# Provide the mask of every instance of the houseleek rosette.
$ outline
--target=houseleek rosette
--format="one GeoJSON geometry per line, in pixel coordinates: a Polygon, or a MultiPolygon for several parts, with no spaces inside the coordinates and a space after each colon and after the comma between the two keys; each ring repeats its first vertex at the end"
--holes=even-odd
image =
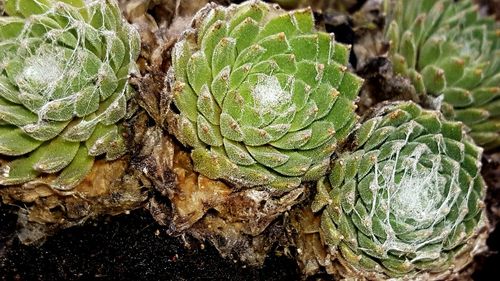
{"type": "Polygon", "coordinates": [[[410,78],[417,93],[432,96],[440,96],[443,101],[441,109],[447,118],[461,121],[470,127],[470,134],[478,144],[488,149],[500,146],[500,28],[494,19],[480,16],[476,5],[470,0],[455,1],[451,0],[425,0],[421,1],[397,0],[395,5],[390,4],[388,10],[393,19],[387,30],[387,37],[391,40],[390,58],[397,73],[410,78]]]}
{"type": "Polygon", "coordinates": [[[423,110],[411,101],[387,105],[378,110],[372,118],[365,121],[355,133],[353,150],[340,155],[333,163],[329,181],[325,179],[318,182],[318,193],[312,209],[317,212],[324,207],[321,218],[321,234],[328,247],[336,253],[344,275],[380,279],[394,277],[419,275],[428,278],[441,276],[458,271],[471,260],[470,250],[473,246],[475,237],[483,224],[482,202],[485,186],[479,171],[482,149],[476,146],[464,133],[462,123],[446,121],[439,112],[423,110]]]}
{"type": "Polygon", "coordinates": [[[5,5],[6,17],[0,17],[0,153],[9,161],[1,168],[0,185],[22,184],[43,175],[57,175],[52,184],[55,188],[68,189],[79,183],[91,169],[96,156],[104,155],[109,161],[125,154],[125,143],[119,121],[126,115],[126,105],[132,94],[127,81],[129,73],[134,69],[140,45],[138,33],[122,20],[118,5],[113,1],[100,1],[6,0],[5,5]]]}
{"type": "Polygon", "coordinates": [[[289,188],[297,186],[303,181],[315,180],[325,174],[337,143],[347,136],[357,119],[353,102],[363,81],[346,69],[350,48],[335,42],[332,34],[315,31],[313,15],[309,9],[286,12],[275,6],[259,1],[249,1],[242,4],[224,7],[211,4],[200,10],[194,18],[191,29],[187,30],[174,48],[172,54],[172,66],[166,79],[175,107],[171,112],[171,129],[180,142],[193,149],[191,155],[196,170],[209,178],[225,180],[238,186],[264,186],[280,188],[289,188]]]}

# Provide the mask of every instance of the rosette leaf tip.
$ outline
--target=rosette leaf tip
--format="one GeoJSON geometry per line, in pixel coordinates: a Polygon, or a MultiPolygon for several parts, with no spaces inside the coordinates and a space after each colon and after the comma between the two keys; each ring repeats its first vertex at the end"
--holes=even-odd
{"type": "Polygon", "coordinates": [[[242,4],[227,7],[208,5],[195,16],[191,27],[174,46],[172,65],[166,82],[176,110],[170,110],[171,129],[180,142],[192,149],[192,157],[196,171],[212,179],[221,179],[236,185],[245,187],[262,186],[277,188],[294,188],[304,181],[316,180],[325,174],[329,165],[329,160],[339,141],[343,141],[357,120],[354,101],[362,84],[362,79],[346,70],[350,48],[334,41],[333,35],[315,30],[313,14],[309,8],[287,12],[274,5],[259,1],[249,1],[242,4]]]}
{"type": "Polygon", "coordinates": [[[122,20],[120,11],[115,1],[99,1],[7,0],[4,7],[7,15],[0,18],[0,154],[10,159],[1,168],[0,185],[14,185],[26,183],[42,176],[51,176],[50,185],[60,189],[70,189],[79,183],[91,169],[95,158],[102,155],[108,160],[117,159],[125,153],[126,148],[120,121],[125,117],[127,102],[134,94],[128,83],[128,75],[135,70],[135,61],[138,56],[140,41],[137,31],[122,20]]]}

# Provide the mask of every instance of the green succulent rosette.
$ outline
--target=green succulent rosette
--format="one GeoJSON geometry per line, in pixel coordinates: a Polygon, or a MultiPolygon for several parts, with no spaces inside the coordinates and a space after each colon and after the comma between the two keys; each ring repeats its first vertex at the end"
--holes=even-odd
{"type": "Polygon", "coordinates": [[[447,118],[464,122],[470,129],[470,134],[478,144],[487,149],[498,147],[500,143],[500,26],[493,18],[483,17],[478,12],[479,7],[470,0],[455,1],[451,0],[426,0],[420,1],[398,0],[396,1],[387,1],[389,14],[393,19],[387,29],[386,35],[391,42],[390,57],[393,64],[395,72],[409,78],[417,93],[429,97],[439,96],[438,103],[442,102],[440,108],[447,118]]]}
{"type": "Polygon", "coordinates": [[[335,253],[343,275],[377,280],[398,277],[415,278],[419,276],[424,280],[439,279],[459,271],[472,259],[471,250],[477,241],[476,237],[484,228],[483,200],[485,185],[480,173],[482,149],[476,146],[470,138],[466,136],[461,122],[446,121],[438,111],[423,110],[411,101],[386,105],[375,112],[374,116],[364,122],[353,135],[353,147],[333,161],[331,175],[317,183],[318,192],[312,207],[315,212],[321,211],[321,235],[327,246],[335,253]]]}
{"type": "Polygon", "coordinates": [[[133,93],[127,82],[129,73],[134,70],[140,46],[140,36],[131,26],[123,21],[117,3],[113,1],[94,1],[72,0],[61,1],[45,0],[6,0],[4,8],[8,16],[0,17],[0,154],[7,162],[0,170],[0,185],[12,185],[25,183],[44,175],[55,175],[53,186],[60,189],[70,189],[80,182],[91,169],[95,157],[103,155],[109,160],[115,159],[125,154],[125,143],[119,122],[126,114],[126,106],[133,93]]]}
{"type": "Polygon", "coordinates": [[[261,186],[277,188],[290,188],[298,186],[302,181],[316,180],[325,174],[337,143],[344,140],[357,120],[354,103],[363,80],[346,70],[351,47],[335,42],[332,34],[315,31],[313,14],[309,9],[287,12],[274,5],[259,1],[249,1],[242,4],[225,7],[210,4],[198,12],[193,21],[191,29],[187,30],[172,51],[172,66],[166,79],[173,101],[171,129],[179,141],[192,149],[191,155],[196,170],[209,178],[225,180],[235,185],[248,187],[261,186]]]}

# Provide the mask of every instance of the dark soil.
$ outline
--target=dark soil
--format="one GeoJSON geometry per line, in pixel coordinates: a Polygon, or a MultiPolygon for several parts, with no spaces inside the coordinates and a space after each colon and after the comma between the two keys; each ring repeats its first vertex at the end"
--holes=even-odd
{"type": "MultiPolygon", "coordinates": [[[[476,269],[472,276],[474,280],[478,281],[483,280],[498,280],[498,267],[500,264],[500,253],[499,255],[500,247],[500,228],[498,227],[491,233],[487,241],[488,246],[492,252],[487,256],[481,256],[476,258],[475,263],[476,269]],[[496,278],[492,276],[497,276],[496,278]]],[[[500,226],[498,223],[497,226],[500,226]]]]}
{"type": "Polygon", "coordinates": [[[128,215],[110,217],[94,222],[88,222],[83,226],[67,229],[50,238],[41,247],[23,246],[15,237],[16,221],[15,208],[4,206],[0,207],[0,280],[176,280],[299,280],[298,269],[293,260],[285,257],[269,257],[263,269],[246,268],[241,264],[222,258],[214,248],[208,245],[203,249],[187,250],[180,238],[167,236],[146,210],[137,210],[128,215]]]}

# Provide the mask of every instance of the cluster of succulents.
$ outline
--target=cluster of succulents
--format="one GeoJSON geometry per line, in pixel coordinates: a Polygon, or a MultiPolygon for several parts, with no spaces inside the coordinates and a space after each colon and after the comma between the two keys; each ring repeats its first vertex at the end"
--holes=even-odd
{"type": "Polygon", "coordinates": [[[454,1],[450,0],[430,1],[419,1],[399,0],[397,1],[387,1],[389,5],[387,9],[392,20],[388,26],[386,33],[391,42],[390,56],[395,72],[410,79],[417,93],[430,98],[439,97],[440,108],[447,118],[461,121],[470,127],[470,134],[478,144],[488,149],[498,147],[500,142],[500,26],[493,18],[484,17],[479,14],[479,7],[470,0],[454,1]]]}
{"type": "MultiPolygon", "coordinates": [[[[358,93],[361,80],[341,66],[347,64],[348,52],[344,46],[333,42],[328,35],[313,30],[313,18],[308,10],[283,11],[258,0],[226,8],[214,5],[207,6],[196,15],[191,28],[186,31],[174,48],[172,65],[167,80],[167,91],[172,97],[174,107],[171,111],[170,129],[180,142],[190,148],[194,169],[208,178],[225,181],[238,187],[250,188],[259,186],[292,187],[307,181],[318,181],[317,195],[312,207],[321,218],[320,237],[332,254],[332,261],[340,266],[343,277],[385,278],[426,274],[438,278],[452,273],[447,269],[452,263],[457,271],[471,260],[460,256],[471,251],[471,245],[484,225],[483,203],[484,183],[479,173],[482,149],[475,145],[460,121],[449,121],[436,110],[425,110],[413,102],[395,103],[376,109],[371,118],[358,123],[352,105],[358,93]],[[320,136],[329,149],[315,149],[320,136]],[[311,100],[318,108],[303,112],[311,100]],[[277,124],[284,130],[278,133],[268,127],[277,124]],[[320,112],[319,118],[300,113],[320,112]],[[344,148],[340,150],[334,145],[336,140],[344,148]],[[312,129],[306,139],[303,134],[308,129],[312,129]],[[329,180],[319,179],[328,172],[329,180]],[[360,124],[353,133],[353,123],[360,124]],[[320,54],[328,48],[328,56],[320,54]]],[[[420,91],[436,93],[424,85],[420,91]]],[[[484,47],[493,48],[486,37],[484,47]]],[[[411,72],[408,66],[398,73],[411,72]]]]}
{"type": "MultiPolygon", "coordinates": [[[[418,94],[440,104],[436,109],[424,109],[411,101],[386,103],[373,109],[360,120],[355,105],[364,81],[349,69],[350,46],[338,43],[333,35],[316,29],[312,9],[285,11],[278,6],[255,0],[225,7],[212,3],[200,9],[174,46],[154,53],[171,54],[171,63],[160,64],[164,88],[161,93],[145,93],[150,88],[138,86],[140,98],[134,95],[128,77],[135,69],[141,43],[137,31],[123,20],[117,3],[111,0],[6,0],[4,7],[6,14],[0,20],[0,186],[16,186],[49,177],[49,188],[63,190],[75,188],[90,173],[96,159],[115,160],[127,152],[122,120],[133,115],[129,141],[140,149],[131,152],[136,170],[146,176],[160,193],[168,196],[171,233],[177,234],[193,227],[202,228],[209,238],[224,230],[236,237],[239,230],[249,236],[257,236],[279,216],[302,201],[307,190],[314,194],[306,220],[320,224],[316,230],[308,232],[307,227],[297,227],[299,236],[314,239],[314,243],[301,243],[323,249],[306,253],[321,253],[324,265],[333,263],[342,277],[381,279],[400,277],[444,278],[460,270],[471,261],[470,253],[486,223],[483,208],[485,185],[480,173],[482,149],[475,142],[489,149],[500,145],[499,39],[497,25],[492,19],[481,17],[471,1],[432,0],[386,2],[391,19],[385,33],[392,43],[389,55],[396,73],[409,79],[418,94]],[[135,97],[143,107],[157,107],[155,116],[129,109],[126,105],[135,97]]],[[[4,187],[0,195],[5,198],[20,190],[4,187]]],[[[132,177],[126,161],[122,159],[121,172],[132,177]]],[[[135,183],[124,186],[138,191],[140,185],[135,183]]],[[[296,216],[292,225],[301,225],[300,216],[296,216]]]]}
{"type": "Polygon", "coordinates": [[[117,159],[125,153],[125,141],[120,123],[127,113],[127,102],[133,94],[127,81],[129,75],[134,69],[140,46],[139,34],[128,24],[124,24],[118,5],[112,1],[63,1],[43,0],[39,1],[7,0],[4,5],[7,16],[0,18],[0,155],[8,156],[11,160],[1,167],[0,185],[14,185],[26,183],[44,175],[57,175],[51,184],[55,188],[65,190],[73,188],[89,173],[97,156],[104,155],[109,160],[117,159]]]}

